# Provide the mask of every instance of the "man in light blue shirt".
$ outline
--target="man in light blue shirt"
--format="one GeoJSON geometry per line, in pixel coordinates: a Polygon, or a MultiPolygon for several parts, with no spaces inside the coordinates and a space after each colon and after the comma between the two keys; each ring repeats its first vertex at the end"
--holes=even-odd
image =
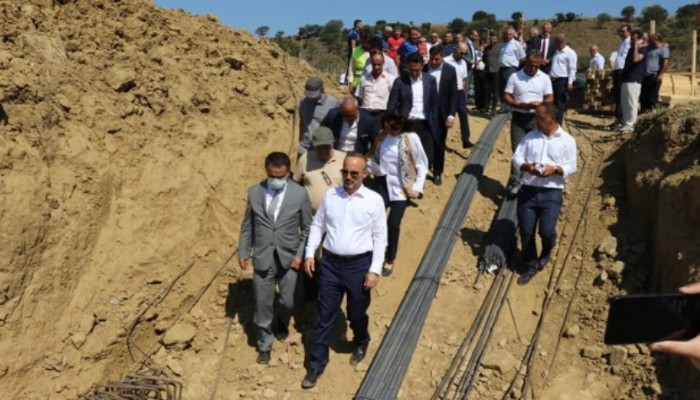
{"type": "Polygon", "coordinates": [[[519,41],[515,39],[515,30],[512,28],[508,28],[504,33],[504,42],[500,48],[499,63],[500,68],[499,71],[499,97],[502,98],[506,84],[511,75],[516,72],[526,57],[526,54],[522,46],[519,41]]]}

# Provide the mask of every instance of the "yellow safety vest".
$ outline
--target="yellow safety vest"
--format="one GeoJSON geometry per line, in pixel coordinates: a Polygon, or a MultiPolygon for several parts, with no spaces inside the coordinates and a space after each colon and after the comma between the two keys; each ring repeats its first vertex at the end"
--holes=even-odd
{"type": "Polygon", "coordinates": [[[369,57],[369,52],[367,52],[360,46],[358,46],[353,49],[352,57],[353,71],[353,87],[358,87],[361,81],[361,78],[363,74],[366,62],[369,57]]]}

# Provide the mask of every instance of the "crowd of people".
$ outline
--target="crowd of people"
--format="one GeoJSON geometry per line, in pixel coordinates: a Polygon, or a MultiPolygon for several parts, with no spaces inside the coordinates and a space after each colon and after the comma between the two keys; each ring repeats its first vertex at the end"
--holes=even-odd
{"type": "MultiPolygon", "coordinates": [[[[394,272],[403,217],[410,203],[422,199],[428,177],[436,187],[442,184],[447,135],[458,117],[462,149],[472,148],[467,101],[473,81],[476,112],[511,112],[512,169],[505,195],[517,198],[523,269],[517,283],[525,285],[546,267],[557,241],[556,225],[561,209],[566,178],[576,171],[577,148],[575,139],[561,127],[569,94],[576,78],[577,56],[562,33],[554,34],[550,22],[531,29],[526,40],[522,23],[504,30],[500,41],[495,33],[481,41],[478,31],[433,33],[423,40],[419,29],[411,26],[405,39],[399,27],[386,26],[378,35],[369,35],[358,19],[348,35],[347,94],[339,100],[325,91],[323,79],[309,76],[299,108],[299,145],[296,169],[292,172],[290,156],[274,151],[265,160],[266,179],[250,188],[239,243],[239,264],[246,269],[253,254],[253,284],[256,304],[254,322],[258,329],[258,363],[269,363],[273,340],[287,337],[298,271],[317,284],[318,313],[303,388],[313,388],[329,362],[329,345],[343,297],[347,296],[347,315],[353,334],[354,350],[349,362],[356,365],[365,357],[370,339],[367,310],[371,300],[371,289],[394,272]],[[542,248],[538,253],[535,234],[539,233],[542,248]]],[[[619,29],[621,42],[613,62],[621,129],[632,129],[636,118],[636,103],[641,95],[642,111],[656,107],[659,83],[668,67],[668,51],[658,34],[645,35],[625,25],[619,29]]],[[[605,67],[596,45],[590,45],[592,70],[605,67]]]]}

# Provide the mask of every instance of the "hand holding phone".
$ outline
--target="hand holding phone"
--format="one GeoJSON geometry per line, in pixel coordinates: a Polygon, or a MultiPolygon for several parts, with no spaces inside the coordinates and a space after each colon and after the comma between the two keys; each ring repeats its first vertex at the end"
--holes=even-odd
{"type": "MultiPolygon", "coordinates": [[[[670,340],[654,343],[650,346],[652,351],[656,351],[683,356],[689,358],[696,369],[700,369],[700,335],[698,335],[688,341],[678,341],[670,340]]],[[[682,293],[691,294],[700,294],[700,283],[690,284],[679,289],[682,293]]]]}
{"type": "Polygon", "coordinates": [[[690,293],[668,293],[664,294],[652,294],[620,296],[612,298],[605,335],[605,343],[612,345],[618,344],[647,343],[656,342],[664,340],[685,341],[689,340],[700,334],[700,294],[690,293]]]}

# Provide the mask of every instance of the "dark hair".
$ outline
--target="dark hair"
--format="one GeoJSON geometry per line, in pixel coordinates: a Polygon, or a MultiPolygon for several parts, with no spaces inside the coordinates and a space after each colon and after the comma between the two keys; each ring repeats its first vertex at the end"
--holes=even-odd
{"type": "Polygon", "coordinates": [[[410,54],[409,54],[407,58],[407,63],[419,63],[423,64],[423,56],[418,52],[414,52],[410,54]]]}
{"type": "Polygon", "coordinates": [[[625,29],[627,31],[631,31],[631,26],[627,24],[623,24],[623,26],[622,24],[618,30],[621,29],[625,29]]]}
{"type": "Polygon", "coordinates": [[[420,28],[419,28],[415,26],[411,26],[410,28],[409,26],[409,33],[414,30],[420,33],[420,28]]]}
{"type": "Polygon", "coordinates": [[[370,48],[375,49],[381,49],[383,48],[383,44],[382,39],[379,38],[375,36],[374,36],[370,38],[369,41],[370,48]]]}
{"type": "Polygon", "coordinates": [[[429,55],[432,57],[438,54],[442,54],[443,52],[443,46],[438,44],[438,45],[431,46],[429,50],[429,55]]]}
{"type": "Polygon", "coordinates": [[[382,119],[382,126],[386,124],[395,125],[400,126],[402,131],[404,130],[406,119],[402,114],[397,111],[390,111],[385,113],[382,119]]]}
{"type": "Polygon", "coordinates": [[[556,119],[557,117],[558,110],[556,106],[552,103],[548,102],[543,102],[545,103],[541,103],[539,107],[544,107],[546,115],[552,119],[556,119]]]}
{"type": "Polygon", "coordinates": [[[632,30],[631,33],[632,34],[637,36],[637,38],[642,38],[644,34],[644,32],[640,29],[637,28],[637,29],[632,30]]]}
{"type": "Polygon", "coordinates": [[[357,20],[354,20],[353,25],[353,27],[357,27],[358,23],[360,23],[363,21],[359,19],[355,19],[357,20]]]}
{"type": "Polygon", "coordinates": [[[529,48],[527,52],[527,58],[533,57],[542,58],[542,55],[540,50],[535,48],[529,48]]]}
{"type": "Polygon", "coordinates": [[[289,169],[291,165],[290,159],[288,155],[282,152],[273,152],[267,155],[265,159],[265,166],[266,168],[271,165],[277,167],[285,166],[289,169]]]}

